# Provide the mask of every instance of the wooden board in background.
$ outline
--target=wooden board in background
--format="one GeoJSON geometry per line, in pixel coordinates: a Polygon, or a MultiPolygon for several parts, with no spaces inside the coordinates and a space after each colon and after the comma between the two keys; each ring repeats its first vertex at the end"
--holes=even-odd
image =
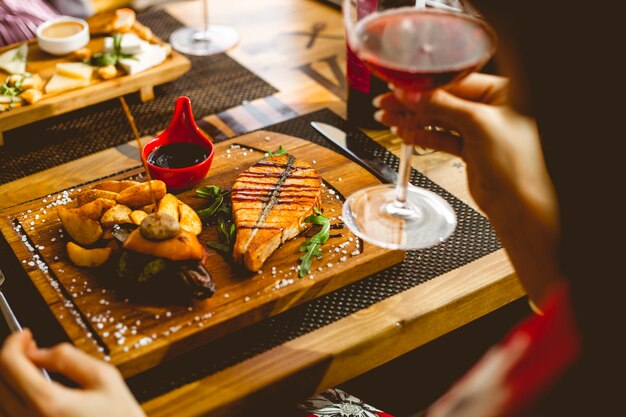
{"type": "MultiPolygon", "coordinates": [[[[205,264],[217,284],[217,291],[212,298],[183,305],[170,302],[148,302],[131,298],[120,292],[112,276],[71,265],[65,253],[65,239],[52,202],[67,199],[62,192],[5,210],[0,215],[0,228],[26,271],[69,336],[77,346],[96,356],[105,357],[118,366],[126,377],[150,368],[172,357],[246,326],[391,266],[404,258],[404,252],[385,250],[362,242],[341,225],[340,215],[343,197],[361,188],[378,182],[371,174],[354,162],[326,148],[301,139],[275,133],[260,131],[217,144],[215,159],[205,183],[230,187],[238,174],[263,156],[264,150],[275,150],[281,145],[298,158],[311,162],[321,174],[326,184],[322,204],[325,213],[339,228],[331,230],[332,237],[323,248],[324,258],[313,262],[312,276],[299,279],[296,270],[302,236],[287,242],[270,257],[259,274],[235,273],[226,261],[215,252],[209,251],[205,264]]],[[[197,198],[193,189],[177,195],[180,199],[196,209],[206,206],[206,200],[197,198]]],[[[215,229],[206,227],[200,237],[201,241],[216,240],[215,229]]]]}
{"type": "MultiPolygon", "coordinates": [[[[191,62],[183,55],[173,50],[164,62],[147,70],[134,75],[125,75],[122,69],[118,69],[119,76],[110,80],[99,79],[95,73],[89,86],[55,94],[44,94],[42,99],[34,104],[24,104],[20,107],[0,112],[0,146],[2,146],[2,133],[6,131],[44,119],[65,113],[127,94],[139,92],[143,100],[147,101],[154,97],[152,91],[154,86],[173,81],[191,69],[191,62]]],[[[67,56],[53,56],[40,50],[36,40],[30,40],[28,44],[29,50],[26,70],[34,74],[38,74],[47,82],[54,74],[56,64],[62,62],[74,62],[67,56]]],[[[104,36],[92,36],[88,46],[93,52],[100,52],[104,46],[104,36]]],[[[0,48],[0,53],[20,45],[14,44],[0,48]]],[[[3,83],[8,75],[0,69],[0,83],[3,83]]],[[[151,43],[164,44],[155,36],[151,43]]]]}

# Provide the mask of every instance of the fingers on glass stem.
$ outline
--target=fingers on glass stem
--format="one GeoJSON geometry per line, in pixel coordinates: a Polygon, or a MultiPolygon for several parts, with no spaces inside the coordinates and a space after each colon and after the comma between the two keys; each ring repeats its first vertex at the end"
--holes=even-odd
{"type": "Polygon", "coordinates": [[[405,128],[397,126],[391,126],[390,131],[401,138],[404,142],[435,150],[449,153],[458,156],[462,156],[463,142],[458,136],[451,135],[446,129],[429,126],[422,128],[405,128]]]}

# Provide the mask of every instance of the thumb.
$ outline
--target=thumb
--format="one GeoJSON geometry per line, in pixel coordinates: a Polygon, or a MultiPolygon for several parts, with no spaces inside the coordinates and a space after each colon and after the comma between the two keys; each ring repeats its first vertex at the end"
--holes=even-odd
{"type": "Polygon", "coordinates": [[[27,356],[28,352],[32,345],[33,339],[30,330],[26,329],[25,330],[11,334],[6,340],[3,347],[0,351],[0,373],[5,375],[8,382],[27,398],[31,399],[44,396],[49,394],[51,385],[45,379],[39,370],[31,361],[27,356]]]}

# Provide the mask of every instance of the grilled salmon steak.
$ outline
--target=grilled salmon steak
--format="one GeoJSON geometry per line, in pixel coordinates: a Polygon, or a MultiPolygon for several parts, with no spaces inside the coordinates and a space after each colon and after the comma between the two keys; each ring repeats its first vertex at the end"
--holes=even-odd
{"type": "Polygon", "coordinates": [[[232,188],[232,209],[234,221],[237,228],[235,245],[233,251],[233,261],[243,263],[250,271],[258,271],[271,254],[284,242],[298,235],[306,226],[303,219],[314,213],[314,208],[320,208],[321,202],[322,179],[319,173],[308,163],[297,159],[289,154],[264,158],[239,175],[232,188]]]}

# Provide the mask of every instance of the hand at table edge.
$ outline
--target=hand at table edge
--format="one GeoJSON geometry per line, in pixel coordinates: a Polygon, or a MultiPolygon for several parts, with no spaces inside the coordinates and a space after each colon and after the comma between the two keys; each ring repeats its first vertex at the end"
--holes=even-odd
{"type": "Polygon", "coordinates": [[[14,333],[7,338],[0,352],[0,393],[3,399],[0,408],[7,416],[72,417],[93,417],[117,415],[132,417],[145,417],[144,412],[131,394],[118,370],[113,366],[94,358],[69,344],[64,343],[48,349],[37,348],[29,329],[14,333]],[[55,381],[49,382],[45,379],[39,368],[43,368],[60,374],[77,383],[78,387],[71,388],[55,381]]]}

